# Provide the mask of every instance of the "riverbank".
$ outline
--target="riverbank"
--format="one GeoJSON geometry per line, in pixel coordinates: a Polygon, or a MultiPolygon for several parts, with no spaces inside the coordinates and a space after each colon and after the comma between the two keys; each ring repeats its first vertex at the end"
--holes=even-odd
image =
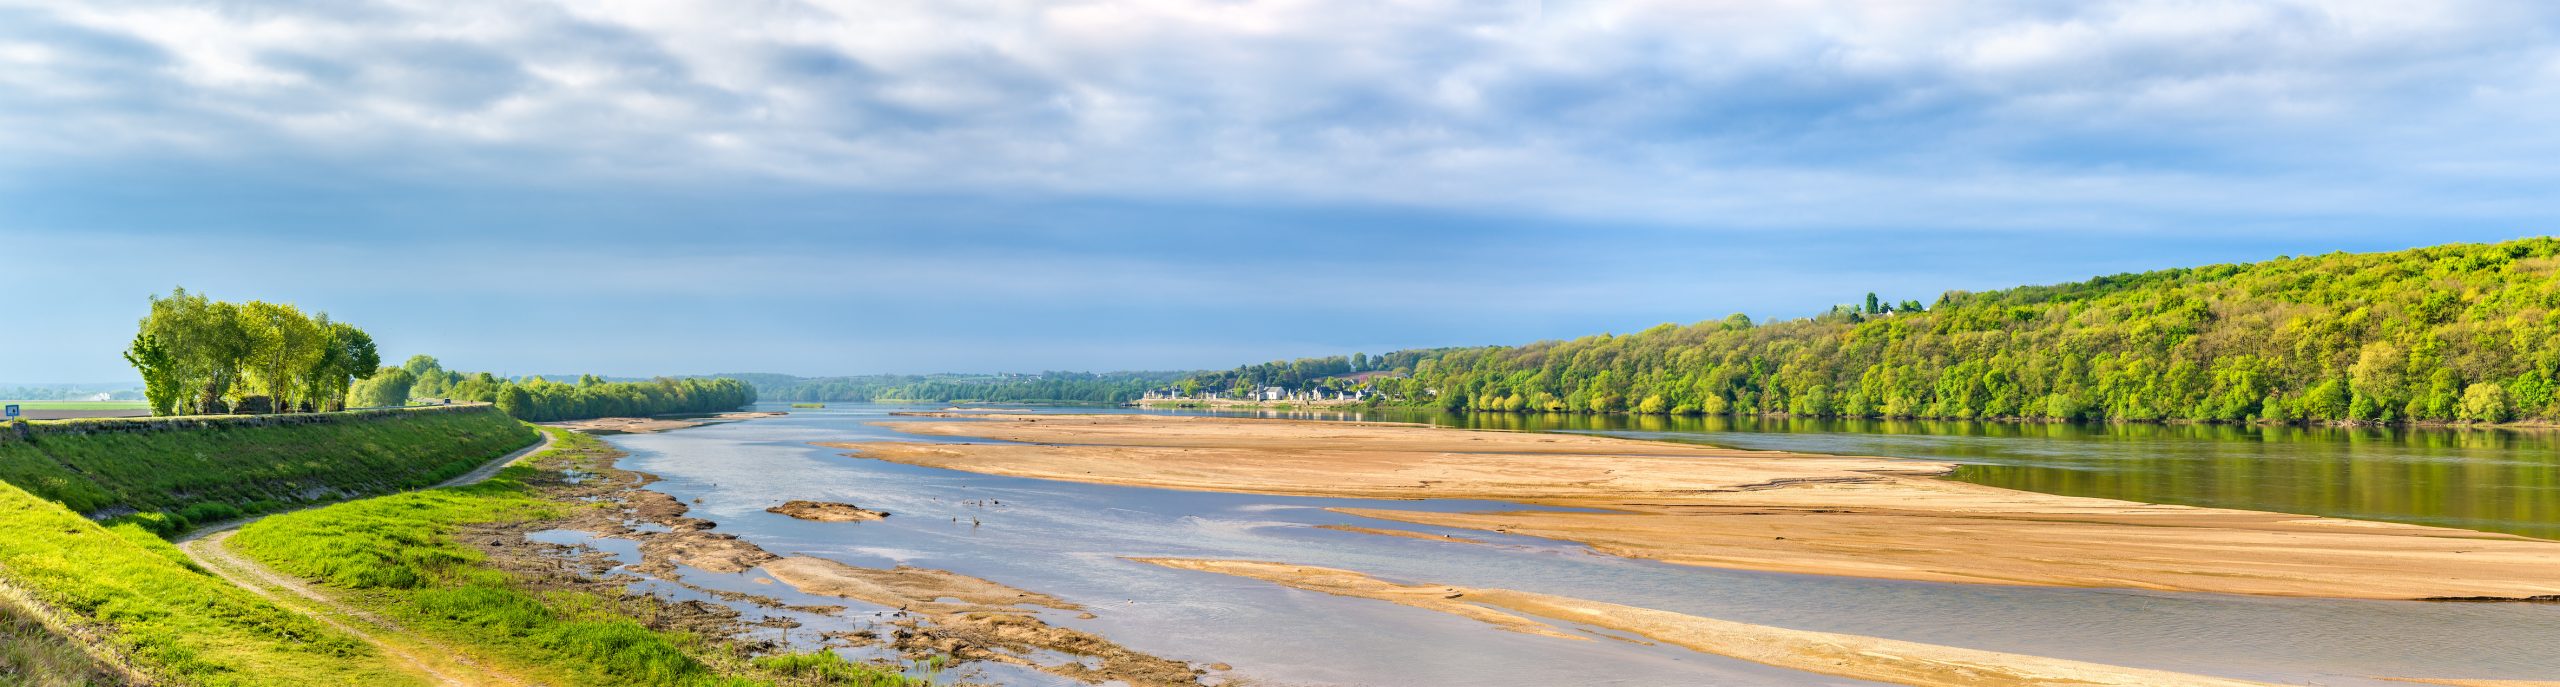
{"type": "Polygon", "coordinates": [[[1155,416],[970,415],[972,422],[906,421],[886,425],[912,434],[1002,439],[1020,444],[826,444],[891,462],[1013,476],[1194,490],[1390,499],[1466,498],[1605,510],[1432,513],[1380,507],[1341,510],[1365,517],[1577,541],[1608,553],[1710,567],[1943,582],[2121,588],[2365,599],[2518,598],[2560,595],[2560,582],[2547,573],[2560,564],[2560,542],[2452,529],[2250,511],[2160,505],[2020,492],[1931,478],[1953,467],[1947,463],[1746,451],[1590,436],[1454,430],[1413,425],[1155,416]]]}

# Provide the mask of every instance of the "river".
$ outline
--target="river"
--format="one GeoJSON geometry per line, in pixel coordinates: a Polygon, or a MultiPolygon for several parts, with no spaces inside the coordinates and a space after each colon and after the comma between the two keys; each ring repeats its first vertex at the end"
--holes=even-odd
{"type": "MultiPolygon", "coordinates": [[[[864,460],[810,442],[926,440],[870,425],[902,407],[839,405],[774,418],[607,439],[632,454],[622,465],[664,477],[653,487],[694,505],[696,515],[780,555],[816,555],[858,565],[908,564],[974,575],[1086,605],[1096,618],[1045,612],[1042,617],[1169,658],[1232,664],[1232,674],[1274,684],[1407,685],[1868,685],[1671,648],[1615,640],[1594,629],[1566,627],[1600,639],[1580,642],[1512,633],[1437,612],[1131,562],[1137,556],[1270,560],[1352,569],[1392,580],[1536,591],[1745,622],[2294,684],[2389,685],[2376,677],[2560,679],[2560,605],[2352,601],[1927,583],[1723,570],[1610,557],[1571,543],[1371,521],[1321,510],[1334,505],[1444,510],[1516,509],[1512,504],[1454,501],[1369,501],[1191,492],[998,477],[864,460]],[[896,513],[886,521],[810,523],[763,511],[786,499],[842,501],[896,513]],[[1322,523],[1436,531],[1494,541],[1490,547],[1314,529],[1322,523]]],[[[2324,434],[2313,431],[2227,434],[2213,428],[2083,428],[2056,426],[1777,423],[1679,424],[1668,418],[1466,417],[1394,417],[1485,428],[1584,431],[1752,448],[1961,460],[1966,481],[2061,493],[2378,518],[2547,535],[2553,533],[2555,456],[2547,437],[2430,438],[2422,432],[2324,434]]],[[[760,571],[723,575],[686,570],[689,583],[775,595],[760,571]]],[[[1057,684],[1039,673],[997,668],[976,677],[1010,684],[1057,684]]],[[[878,609],[857,608],[845,617],[804,621],[858,624],[878,609]]]]}

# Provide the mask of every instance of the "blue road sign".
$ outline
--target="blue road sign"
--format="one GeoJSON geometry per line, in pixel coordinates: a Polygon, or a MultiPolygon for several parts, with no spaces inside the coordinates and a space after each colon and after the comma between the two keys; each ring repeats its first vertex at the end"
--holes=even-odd
{"type": "Polygon", "coordinates": [[[10,404],[5,406],[5,412],[0,414],[0,416],[4,416],[8,418],[15,418],[21,415],[20,405],[10,404]]]}

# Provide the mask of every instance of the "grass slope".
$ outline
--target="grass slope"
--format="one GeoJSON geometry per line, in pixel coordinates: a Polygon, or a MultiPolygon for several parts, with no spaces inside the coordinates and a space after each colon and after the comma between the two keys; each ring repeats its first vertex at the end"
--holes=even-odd
{"type": "MultiPolygon", "coordinates": [[[[331,685],[413,685],[367,646],[193,567],[177,549],[135,524],[101,526],[60,505],[8,484],[0,484],[0,581],[22,590],[75,623],[104,630],[106,642],[156,679],[205,687],[331,685]]],[[[59,678],[59,684],[115,684],[81,677],[100,666],[75,660],[70,640],[11,621],[0,621],[13,629],[4,661],[26,667],[28,683],[59,678]]],[[[32,618],[22,609],[19,619],[32,618]]]]}
{"type": "Polygon", "coordinates": [[[480,484],[384,496],[271,517],[243,528],[229,543],[238,551],[279,570],[346,591],[347,600],[456,645],[475,647],[523,671],[575,685],[645,685],[679,687],[726,685],[852,685],[864,687],[903,687],[922,684],[887,668],[851,663],[831,653],[768,656],[743,665],[711,663],[724,652],[704,637],[650,629],[632,618],[622,599],[571,590],[537,590],[488,564],[483,552],[454,540],[455,531],[468,524],[550,519],[580,505],[550,501],[526,484],[543,470],[616,455],[611,447],[582,434],[558,432],[558,443],[529,466],[517,465],[480,484]]]}
{"type": "Polygon", "coordinates": [[[193,525],[321,501],[423,487],[455,476],[536,440],[532,430],[492,408],[352,414],[323,422],[259,425],[218,423],[210,427],[149,431],[102,431],[136,426],[151,420],[101,420],[49,423],[29,437],[0,439],[0,480],[92,516],[133,515],[137,523],[165,535],[193,525]]]}

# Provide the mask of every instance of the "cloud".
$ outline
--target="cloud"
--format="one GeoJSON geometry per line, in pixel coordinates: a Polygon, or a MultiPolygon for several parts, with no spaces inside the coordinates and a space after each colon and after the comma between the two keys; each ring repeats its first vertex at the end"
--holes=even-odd
{"type": "Polygon", "coordinates": [[[1128,198],[1376,203],[1709,226],[1858,226],[1955,208],[1988,229],[2036,227],[2066,209],[2140,227],[2164,224],[2141,208],[2170,202],[2260,216],[2300,216],[2295,199],[2337,188],[2384,213],[2412,212],[2481,177],[2544,182],[2559,144],[2536,119],[2554,105],[2555,11],[2533,3],[2250,2],[1404,2],[734,2],[686,1],[210,3],[146,1],[15,6],[0,33],[0,169],[25,175],[54,164],[182,158],[189,161],[292,160],[383,174],[564,184],[757,182],[890,192],[1039,193],[1128,198]]]}

